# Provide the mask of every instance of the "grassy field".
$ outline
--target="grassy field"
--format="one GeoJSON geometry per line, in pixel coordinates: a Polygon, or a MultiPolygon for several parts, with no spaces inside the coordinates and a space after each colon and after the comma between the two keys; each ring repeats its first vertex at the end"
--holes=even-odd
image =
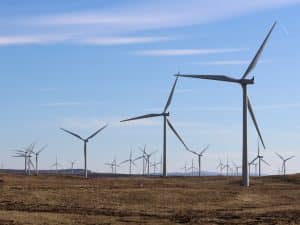
{"type": "Polygon", "coordinates": [[[251,178],[251,188],[240,188],[240,177],[170,177],[165,179],[159,178],[125,177],[113,178],[91,178],[85,181],[82,177],[42,175],[38,177],[30,176],[0,174],[0,180],[1,195],[0,200],[0,224],[101,224],[105,225],[114,224],[149,224],[153,225],[166,224],[300,224],[300,174],[289,176],[285,178],[277,176],[256,178],[251,178]]]}

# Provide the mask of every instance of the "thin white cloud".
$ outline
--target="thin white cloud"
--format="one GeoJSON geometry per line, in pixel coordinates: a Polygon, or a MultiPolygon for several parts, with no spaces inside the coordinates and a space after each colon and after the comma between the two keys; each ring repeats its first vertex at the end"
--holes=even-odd
{"type": "Polygon", "coordinates": [[[138,51],[133,54],[151,56],[184,56],[197,55],[201,55],[216,54],[225,53],[238,52],[242,50],[243,49],[235,48],[222,48],[218,49],[164,49],[152,50],[138,51]]]}
{"type": "Polygon", "coordinates": [[[214,61],[210,61],[194,63],[192,64],[205,65],[247,65],[251,62],[248,60],[218,60],[214,61]]]}
{"type": "MultiPolygon", "coordinates": [[[[257,0],[249,1],[229,0],[225,1],[215,0],[208,1],[190,0],[168,0],[160,1],[154,0],[144,1],[116,5],[103,9],[99,8],[84,11],[72,12],[67,12],[59,14],[52,14],[26,17],[25,15],[14,20],[3,20],[17,31],[14,35],[2,33],[2,35],[7,35],[0,38],[0,45],[26,44],[59,43],[69,41],[73,43],[85,43],[105,45],[145,43],[165,41],[163,37],[155,40],[148,37],[144,38],[131,36],[130,34],[148,30],[172,28],[204,24],[222,20],[260,11],[287,6],[300,3],[300,0],[257,0]],[[72,34],[71,37],[67,35],[60,35],[65,33],[72,34]],[[26,31],[27,36],[22,32],[26,31]],[[126,35],[129,37],[122,37],[126,35]],[[58,38],[52,36],[57,36],[58,38]]],[[[199,54],[191,52],[186,54],[199,54]]],[[[170,52],[169,55],[174,55],[170,52]]]]}
{"type": "Polygon", "coordinates": [[[94,45],[121,45],[136,44],[149,43],[165,41],[171,40],[171,38],[165,37],[95,37],[91,38],[88,38],[81,41],[82,43],[94,45]]]}
{"type": "Polygon", "coordinates": [[[61,36],[53,35],[27,35],[29,36],[23,35],[25,36],[0,36],[0,46],[17,45],[39,44],[45,44],[56,43],[60,42],[65,41],[69,38],[68,35],[59,35],[61,36]]]}
{"type": "Polygon", "coordinates": [[[51,107],[71,107],[82,106],[94,104],[96,103],[88,102],[51,102],[53,103],[48,103],[42,104],[42,106],[51,107]]]}

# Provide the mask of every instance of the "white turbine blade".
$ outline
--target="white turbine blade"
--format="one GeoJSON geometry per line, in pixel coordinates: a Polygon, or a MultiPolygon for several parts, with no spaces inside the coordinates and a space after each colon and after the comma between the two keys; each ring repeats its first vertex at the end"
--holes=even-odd
{"type": "Polygon", "coordinates": [[[75,133],[67,130],[63,128],[59,128],[62,130],[76,137],[77,138],[78,138],[84,141],[84,139],[82,137],[75,133]]]}
{"type": "Polygon", "coordinates": [[[190,150],[189,149],[183,140],[175,129],[172,125],[168,119],[167,118],[167,123],[173,132],[184,146],[186,149],[186,150],[190,150]]]}
{"type": "Polygon", "coordinates": [[[149,154],[147,155],[150,156],[151,156],[157,152],[158,151],[154,151],[149,154]]]}
{"type": "Polygon", "coordinates": [[[201,156],[210,146],[211,145],[207,145],[200,153],[201,156]]]}
{"type": "Polygon", "coordinates": [[[269,166],[271,165],[263,159],[261,159],[262,161],[263,162],[269,166]]]}
{"type": "Polygon", "coordinates": [[[121,162],[120,161],[119,165],[129,162],[131,160],[125,160],[121,162]]]}
{"type": "Polygon", "coordinates": [[[245,79],[249,73],[253,70],[256,65],[263,50],[273,30],[276,24],[276,22],[274,22],[270,30],[264,40],[257,52],[256,55],[255,55],[247,69],[241,79],[245,79]]]}
{"type": "Polygon", "coordinates": [[[254,163],[259,157],[258,156],[255,158],[249,163],[250,165],[254,163]]]}
{"type": "Polygon", "coordinates": [[[147,118],[156,117],[163,116],[163,114],[161,113],[159,114],[148,114],[132,118],[123,120],[119,122],[125,122],[135,120],[147,118]]]}
{"type": "Polygon", "coordinates": [[[133,161],[136,161],[144,158],[144,154],[143,156],[140,156],[134,159],[133,161]]]}
{"type": "Polygon", "coordinates": [[[47,148],[47,145],[43,146],[40,150],[35,153],[38,154],[39,154],[47,148]]]}
{"type": "Polygon", "coordinates": [[[174,83],[172,88],[168,99],[164,109],[163,112],[166,112],[171,103],[175,88],[178,80],[178,76],[177,76],[174,83]]]}
{"type": "Polygon", "coordinates": [[[287,161],[295,157],[296,156],[292,156],[286,159],[284,160],[287,161]]]}
{"type": "Polygon", "coordinates": [[[224,75],[194,75],[192,74],[188,75],[184,75],[180,74],[181,75],[176,75],[176,76],[192,78],[197,78],[202,79],[213,80],[229,82],[239,83],[241,81],[238,79],[234,78],[224,75]]]}
{"type": "Polygon", "coordinates": [[[100,132],[105,129],[108,125],[107,123],[106,125],[101,128],[94,133],[86,139],[88,140],[92,138],[98,134],[100,132]]]}
{"type": "Polygon", "coordinates": [[[276,152],[275,153],[278,157],[284,161],[284,160],[283,156],[282,156],[276,152]]]}
{"type": "Polygon", "coordinates": [[[254,112],[251,104],[250,101],[249,97],[247,96],[248,103],[247,106],[248,104],[248,109],[254,124],[260,139],[263,146],[265,150],[265,147],[266,149],[261,133],[259,129],[258,124],[256,120],[254,112]]]}

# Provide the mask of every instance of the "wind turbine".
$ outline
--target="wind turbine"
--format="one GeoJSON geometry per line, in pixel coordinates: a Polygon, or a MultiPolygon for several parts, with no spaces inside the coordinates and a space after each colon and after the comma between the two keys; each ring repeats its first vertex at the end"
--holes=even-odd
{"type": "Polygon", "coordinates": [[[229,170],[230,166],[228,162],[228,157],[227,160],[226,164],[223,165],[223,169],[226,168],[226,176],[230,175],[229,174],[229,170]]]}
{"type": "Polygon", "coordinates": [[[88,174],[87,167],[87,145],[88,141],[94,137],[100,132],[108,126],[109,125],[105,125],[87,138],[85,139],[83,138],[79,135],[75,133],[62,128],[59,128],[62,130],[66,132],[83,141],[84,143],[84,167],[85,173],[85,177],[86,179],[88,175],[87,172],[88,174]]]}
{"type": "Polygon", "coordinates": [[[208,145],[199,153],[198,153],[189,149],[185,149],[188,151],[196,155],[197,155],[198,159],[199,172],[199,176],[201,176],[201,158],[206,150],[208,149],[210,145],[208,145]]]}
{"type": "Polygon", "coordinates": [[[286,175],[286,162],[291,159],[295,157],[294,155],[287,158],[286,159],[281,155],[277,153],[276,153],[278,157],[282,160],[282,169],[283,175],[286,175]]]}
{"type": "Polygon", "coordinates": [[[132,156],[132,151],[131,149],[129,159],[125,160],[121,162],[120,163],[119,165],[129,162],[129,174],[132,175],[132,165],[136,166],[136,164],[134,162],[138,159],[133,159],[132,156]]]}
{"type": "Polygon", "coordinates": [[[247,94],[247,86],[253,84],[254,84],[254,77],[250,79],[246,78],[251,72],[255,67],[264,48],[276,24],[275,21],[271,28],[260,47],[252,60],[242,77],[239,79],[231,77],[224,75],[181,75],[177,74],[176,76],[204,79],[220,81],[235,83],[241,85],[243,94],[243,142],[242,173],[242,185],[248,187],[249,185],[248,161],[247,137],[247,107],[250,114],[258,134],[263,145],[265,149],[265,147],[260,130],[259,129],[258,124],[256,120],[254,112],[251,105],[250,100],[247,94]]]}
{"type": "Polygon", "coordinates": [[[39,173],[38,168],[38,160],[39,154],[48,146],[46,145],[44,146],[39,150],[36,152],[34,152],[32,153],[36,156],[35,157],[36,165],[35,163],[36,176],[38,176],[38,171],[39,173]]]}
{"type": "Polygon", "coordinates": [[[116,168],[119,167],[120,167],[117,163],[115,156],[113,160],[111,163],[106,163],[104,164],[110,166],[112,170],[112,174],[113,174],[117,175],[117,171],[116,168]]]}
{"type": "Polygon", "coordinates": [[[197,169],[194,165],[193,158],[192,160],[192,164],[190,168],[187,170],[192,170],[192,176],[194,176],[194,169],[197,170],[197,169]]]}
{"type": "Polygon", "coordinates": [[[152,168],[153,166],[154,177],[156,174],[156,170],[158,167],[159,164],[160,166],[160,162],[158,162],[154,161],[151,165],[152,168]]]}
{"type": "Polygon", "coordinates": [[[259,176],[261,176],[261,162],[265,163],[266,165],[270,166],[270,164],[264,160],[262,155],[260,155],[260,154],[259,139],[258,142],[258,149],[257,156],[250,162],[250,166],[252,163],[254,166],[254,162],[257,160],[258,160],[258,166],[259,176]]]}
{"type": "Polygon", "coordinates": [[[220,159],[218,166],[217,165],[217,170],[219,167],[220,171],[220,175],[222,175],[222,172],[224,168],[224,165],[220,159]]]}
{"type": "Polygon", "coordinates": [[[50,166],[51,168],[55,166],[56,174],[58,174],[58,167],[62,167],[62,166],[59,162],[58,164],[57,156],[56,159],[55,163],[50,166]]]}
{"type": "Polygon", "coordinates": [[[185,166],[182,168],[180,168],[184,170],[184,176],[188,175],[187,174],[188,168],[187,167],[187,163],[185,161],[185,166]]]}
{"type": "Polygon", "coordinates": [[[71,164],[71,171],[73,175],[74,173],[74,169],[75,161],[69,161],[71,160],[67,161],[71,164]]]}
{"type": "Polygon", "coordinates": [[[166,162],[167,152],[166,154],[167,148],[166,134],[167,120],[168,122],[167,117],[169,117],[170,113],[168,112],[167,112],[169,107],[171,103],[175,88],[177,83],[178,77],[176,77],[175,81],[171,90],[169,97],[165,106],[162,112],[160,113],[156,113],[148,114],[120,121],[121,122],[123,122],[135,120],[148,118],[159,117],[163,117],[163,176],[166,177],[167,175],[167,167],[166,162]]]}
{"type": "Polygon", "coordinates": [[[239,169],[243,167],[237,165],[236,163],[232,161],[232,163],[236,170],[236,176],[239,176],[239,169]]]}

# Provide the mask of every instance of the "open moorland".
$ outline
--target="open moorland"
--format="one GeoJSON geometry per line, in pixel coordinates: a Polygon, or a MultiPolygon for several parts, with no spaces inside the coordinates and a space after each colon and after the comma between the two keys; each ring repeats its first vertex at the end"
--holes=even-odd
{"type": "Polygon", "coordinates": [[[300,174],[288,176],[284,178],[280,176],[271,176],[251,179],[251,187],[245,188],[240,186],[241,177],[169,177],[165,179],[159,178],[125,177],[101,177],[85,179],[75,176],[65,176],[43,175],[38,177],[6,174],[0,174],[0,181],[1,194],[0,201],[0,224],[101,224],[105,225],[114,224],[150,224],[154,225],[165,224],[300,224],[300,174]]]}

